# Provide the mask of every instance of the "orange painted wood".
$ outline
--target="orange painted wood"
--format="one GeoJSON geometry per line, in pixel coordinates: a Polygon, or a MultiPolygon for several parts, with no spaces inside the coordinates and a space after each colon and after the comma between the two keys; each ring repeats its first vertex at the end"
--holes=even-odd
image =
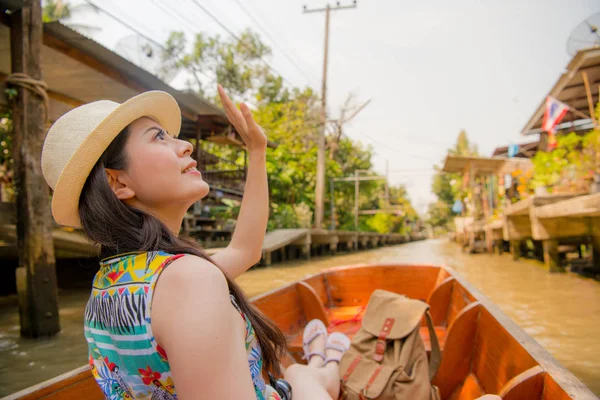
{"type": "Polygon", "coordinates": [[[320,319],[327,327],[329,324],[329,320],[327,312],[321,300],[313,288],[305,282],[298,282],[297,287],[300,299],[305,316],[306,321],[310,321],[314,319],[320,319]]]}
{"type": "Polygon", "coordinates": [[[474,349],[472,371],[477,377],[487,393],[498,393],[507,382],[523,372],[537,365],[537,363],[515,338],[509,334],[506,330],[490,313],[487,309],[482,308],[480,315],[474,349]]]}
{"type": "Polygon", "coordinates": [[[440,268],[438,274],[435,285],[436,287],[449,277],[453,276],[444,268],[440,268]]]}
{"type": "Polygon", "coordinates": [[[263,296],[257,298],[253,301],[254,305],[277,324],[284,334],[289,335],[295,334],[301,329],[303,329],[307,322],[303,310],[302,305],[296,284],[292,284],[280,289],[273,293],[263,296]]]}
{"type": "Polygon", "coordinates": [[[513,378],[503,386],[499,393],[500,397],[504,400],[537,399],[541,399],[543,390],[545,372],[538,364],[513,378]]]}
{"type": "Polygon", "coordinates": [[[2,399],[5,400],[11,400],[15,399],[26,400],[36,400],[40,399],[49,400],[77,400],[82,399],[99,400],[103,400],[104,396],[91,373],[90,367],[86,365],[77,369],[14,394],[2,399]]]}
{"type": "Polygon", "coordinates": [[[544,388],[542,400],[568,400],[576,397],[572,397],[564,390],[558,385],[554,379],[549,373],[544,376],[544,388]]]}
{"type": "Polygon", "coordinates": [[[350,306],[329,308],[328,312],[330,316],[330,319],[341,320],[345,320],[353,318],[358,315],[358,316],[362,317],[366,309],[365,306],[350,306]]]}
{"type": "MultiPolygon", "coordinates": [[[[447,339],[447,331],[446,327],[440,326],[434,326],[435,330],[438,340],[439,345],[441,350],[443,350],[447,339]]],[[[426,326],[421,326],[419,332],[424,344],[426,350],[429,354],[431,350],[431,344],[429,331],[426,326]]]]}
{"type": "Polygon", "coordinates": [[[447,324],[451,325],[453,321],[461,310],[465,308],[468,305],[476,300],[466,289],[455,280],[453,284],[453,289],[451,295],[447,318],[447,324]]]}
{"type": "MultiPolygon", "coordinates": [[[[459,276],[455,276],[449,298],[447,328],[435,326],[443,349],[442,361],[434,382],[440,389],[443,399],[474,399],[486,393],[501,393],[508,399],[518,398],[552,400],[582,399],[595,398],[585,387],[558,364],[546,353],[532,346],[533,340],[517,329],[496,308],[493,304],[459,276]],[[539,380],[543,380],[543,393],[540,398],[539,380]],[[547,372],[539,372],[540,363],[547,372]],[[482,300],[478,302],[472,293],[482,300]]],[[[381,288],[442,304],[436,297],[442,295],[442,286],[451,274],[437,267],[403,266],[386,265],[337,268],[324,273],[307,278],[306,283],[315,291],[311,292],[312,299],[325,304],[324,299],[331,299],[329,309],[323,307],[330,320],[347,320],[332,328],[352,337],[361,325],[360,318],[353,319],[358,313],[363,312],[371,292],[376,288],[381,288]]],[[[252,299],[253,303],[277,324],[290,339],[289,354],[281,361],[284,366],[300,361],[303,330],[307,321],[300,291],[306,286],[294,283],[252,299]]],[[[20,392],[20,397],[8,397],[8,399],[103,399],[88,367],[20,392]]],[[[428,331],[421,328],[420,333],[428,348],[428,331]]]]}
{"type": "Polygon", "coordinates": [[[434,384],[439,387],[442,398],[445,399],[449,398],[465,380],[469,374],[471,369],[471,363],[476,335],[478,317],[482,307],[479,303],[472,303],[461,311],[449,327],[441,362],[439,369],[433,381],[434,384]]]}
{"type": "Polygon", "coordinates": [[[338,269],[326,273],[325,277],[329,285],[333,306],[348,306],[366,304],[375,289],[381,289],[403,294],[410,298],[419,299],[425,301],[434,287],[439,271],[439,267],[421,266],[407,266],[400,268],[393,266],[365,266],[356,268],[338,269]]]}
{"type": "MultiPolygon", "coordinates": [[[[473,374],[469,374],[464,381],[452,394],[450,398],[452,400],[472,400],[482,396],[485,394],[477,379],[473,374]]],[[[443,400],[445,398],[442,396],[443,400]]]]}
{"type": "Polygon", "coordinates": [[[447,318],[450,301],[454,286],[454,277],[448,277],[433,290],[426,301],[430,306],[430,312],[435,326],[447,326],[447,318]]]}
{"type": "Polygon", "coordinates": [[[319,274],[314,276],[313,276],[304,280],[309,285],[314,289],[321,301],[326,308],[331,306],[328,293],[328,287],[325,279],[324,274],[319,274]]]}

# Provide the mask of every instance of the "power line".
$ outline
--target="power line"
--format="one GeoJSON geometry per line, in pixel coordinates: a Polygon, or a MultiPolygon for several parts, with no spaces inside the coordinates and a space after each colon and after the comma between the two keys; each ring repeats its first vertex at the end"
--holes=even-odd
{"type": "MultiPolygon", "coordinates": [[[[152,43],[160,48],[166,52],[166,48],[161,44],[147,35],[143,33],[130,24],[126,22],[112,13],[101,7],[100,7],[89,0],[83,0],[87,3],[94,8],[102,12],[121,24],[125,26],[138,35],[152,43]]],[[[201,71],[197,71],[193,68],[189,68],[190,72],[195,75],[196,73],[200,73],[210,79],[210,77],[205,74],[201,71]]]]}
{"type": "MultiPolygon", "coordinates": [[[[193,3],[212,19],[223,29],[227,32],[239,42],[246,47],[244,43],[239,36],[238,36],[233,32],[213,14],[196,0],[192,0],[193,3]]],[[[262,58],[261,59],[266,66],[281,77],[285,81],[289,84],[293,86],[293,85],[289,80],[285,78],[283,74],[270,65],[267,61],[262,58]]]]}
{"type": "Polygon", "coordinates": [[[312,80],[297,63],[284,49],[280,47],[278,43],[267,30],[263,28],[261,23],[249,12],[240,0],[234,0],[242,10],[256,25],[274,44],[295,68],[306,78],[309,83],[314,83],[312,80]]]}
{"type": "MultiPolygon", "coordinates": [[[[405,153],[407,149],[398,149],[390,148],[388,144],[382,143],[368,135],[363,133],[360,135],[365,137],[374,143],[384,147],[383,148],[378,150],[389,151],[391,151],[401,153],[405,153]]],[[[427,157],[419,156],[411,154],[403,154],[404,156],[413,158],[420,159],[431,162],[437,163],[439,161],[434,161],[434,160],[427,157]]]]}

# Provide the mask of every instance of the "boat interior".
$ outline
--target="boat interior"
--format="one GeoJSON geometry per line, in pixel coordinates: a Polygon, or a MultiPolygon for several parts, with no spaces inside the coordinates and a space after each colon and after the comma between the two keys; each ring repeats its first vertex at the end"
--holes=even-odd
{"type": "MultiPolygon", "coordinates": [[[[439,388],[442,399],[456,400],[475,399],[485,394],[495,394],[506,400],[523,399],[554,399],[588,398],[589,390],[553,359],[548,352],[532,339],[483,295],[450,269],[438,266],[381,264],[333,268],[256,297],[252,301],[263,313],[272,318],[288,337],[288,353],[283,366],[302,361],[302,332],[307,322],[316,318],[323,320],[330,331],[340,331],[352,337],[358,330],[371,293],[376,289],[383,289],[428,302],[442,352],[442,361],[433,382],[439,388]]],[[[78,369],[10,396],[4,399],[103,399],[87,365],[78,369]]],[[[430,350],[429,332],[423,320],[420,330],[426,349],[430,350]]]]}
{"type": "MultiPolygon", "coordinates": [[[[472,289],[459,282],[448,269],[437,266],[358,265],[331,269],[257,298],[254,302],[263,312],[275,321],[288,337],[289,356],[285,363],[302,362],[302,331],[307,322],[315,318],[323,320],[330,331],[340,331],[352,337],[358,330],[371,293],[378,288],[402,294],[410,298],[422,300],[428,302],[442,352],[442,362],[433,383],[439,388],[442,398],[452,400],[475,399],[485,394],[496,394],[505,399],[567,399],[571,398],[520,342],[489,310],[489,300],[481,301],[471,293],[472,289]]],[[[428,330],[423,319],[419,330],[427,351],[431,348],[428,330]]]]}

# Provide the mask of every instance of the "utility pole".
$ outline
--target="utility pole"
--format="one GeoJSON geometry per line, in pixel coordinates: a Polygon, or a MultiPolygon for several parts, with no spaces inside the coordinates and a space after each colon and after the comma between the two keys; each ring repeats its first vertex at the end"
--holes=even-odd
{"type": "Polygon", "coordinates": [[[385,175],[386,179],[385,184],[385,204],[386,208],[389,208],[390,206],[389,189],[389,160],[386,160],[386,171],[385,175]]]}
{"type": "Polygon", "coordinates": [[[307,13],[325,12],[326,17],[325,26],[324,58],[323,63],[322,92],[321,91],[322,103],[321,113],[320,117],[321,121],[317,142],[318,150],[317,161],[315,201],[315,229],[321,229],[323,220],[325,177],[325,126],[327,121],[326,108],[328,55],[329,33],[330,12],[343,9],[357,8],[357,0],[353,0],[352,6],[343,6],[338,3],[332,8],[328,3],[325,8],[313,9],[308,10],[305,4],[302,12],[307,13]]]}
{"type": "Polygon", "coordinates": [[[58,308],[57,281],[55,267],[55,259],[52,235],[52,218],[47,186],[42,176],[40,157],[46,130],[45,125],[48,109],[47,105],[46,84],[42,81],[41,56],[43,45],[42,37],[43,31],[41,0],[23,0],[21,7],[10,14],[11,68],[12,73],[7,80],[16,89],[18,94],[12,105],[14,170],[16,185],[17,244],[19,263],[16,274],[21,330],[21,336],[35,338],[43,336],[51,336],[60,331],[58,308]]]}

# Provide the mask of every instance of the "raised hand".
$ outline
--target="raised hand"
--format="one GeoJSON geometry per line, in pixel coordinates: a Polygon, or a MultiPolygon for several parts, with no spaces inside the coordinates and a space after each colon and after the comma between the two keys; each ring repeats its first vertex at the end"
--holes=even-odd
{"type": "Polygon", "coordinates": [[[227,95],[221,85],[218,85],[218,90],[220,98],[229,121],[235,128],[242,138],[249,152],[252,152],[257,150],[262,151],[266,150],[267,142],[267,138],[260,126],[256,123],[248,106],[244,103],[240,103],[240,109],[238,109],[227,95]]]}

